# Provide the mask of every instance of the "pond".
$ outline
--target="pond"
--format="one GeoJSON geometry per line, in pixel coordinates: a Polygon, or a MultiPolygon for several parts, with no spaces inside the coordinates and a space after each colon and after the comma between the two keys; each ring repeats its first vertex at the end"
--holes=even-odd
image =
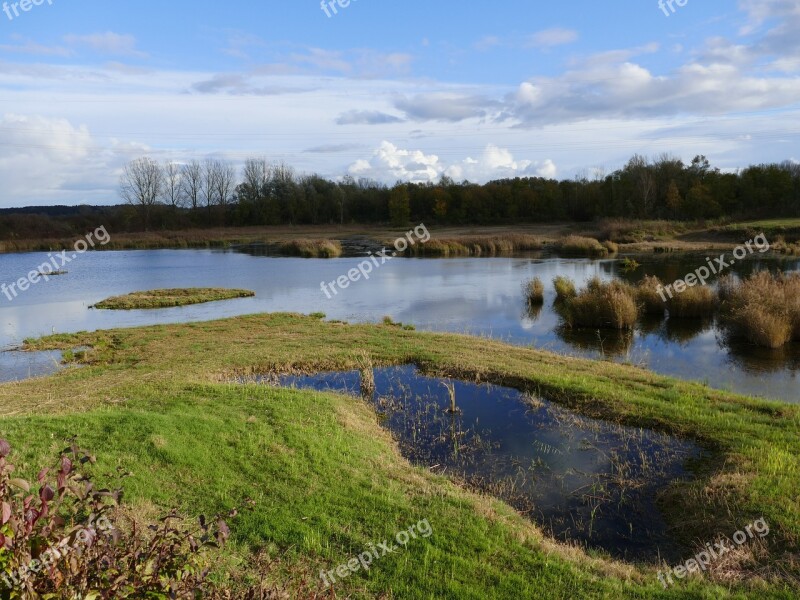
{"type": "MultiPolygon", "coordinates": [[[[38,283],[11,300],[0,294],[0,349],[17,347],[25,338],[64,332],[203,320],[262,312],[324,312],[329,318],[355,322],[376,322],[387,316],[423,330],[469,333],[574,355],[631,362],[668,375],[705,382],[714,387],[800,403],[800,345],[794,344],[776,352],[728,342],[715,322],[670,321],[644,322],[629,336],[607,331],[566,331],[559,327],[559,318],[552,308],[552,278],[562,274],[581,284],[594,276],[635,280],[649,273],[671,282],[705,263],[704,256],[673,255],[637,257],[642,266],[633,273],[625,273],[620,261],[537,257],[440,259],[395,259],[375,269],[368,281],[358,281],[329,299],[319,285],[336,279],[361,262],[357,257],[328,260],[264,257],[233,250],[158,250],[150,251],[92,252],[80,256],[70,263],[68,274],[38,283]],[[110,296],[163,287],[228,287],[255,290],[255,298],[163,310],[122,312],[89,310],[90,306],[110,296]],[[546,283],[546,304],[537,315],[527,312],[522,293],[522,283],[536,276],[546,283]]],[[[47,260],[47,253],[0,255],[0,283],[15,281],[47,260]]],[[[800,259],[780,260],[758,256],[735,265],[734,271],[743,274],[758,267],[798,271],[800,259]]]]}
{"type": "MultiPolygon", "coordinates": [[[[669,537],[669,529],[654,499],[673,480],[687,477],[686,462],[701,457],[702,451],[691,443],[645,429],[626,427],[579,416],[546,400],[505,387],[421,376],[413,366],[374,369],[375,392],[367,392],[382,422],[396,437],[404,455],[413,461],[507,501],[557,539],[603,549],[620,558],[637,561],[679,558],[685,550],[669,537]],[[451,392],[455,399],[456,411],[451,411],[451,392]]],[[[361,394],[361,376],[358,372],[264,378],[281,386],[361,394]]]]}

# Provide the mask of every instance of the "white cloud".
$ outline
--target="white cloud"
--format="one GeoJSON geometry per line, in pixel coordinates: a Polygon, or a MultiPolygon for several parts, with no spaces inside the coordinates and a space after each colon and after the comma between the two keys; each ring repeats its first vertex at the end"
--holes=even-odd
{"type": "Polygon", "coordinates": [[[445,175],[457,181],[467,180],[482,183],[493,179],[535,176],[551,178],[557,176],[557,169],[552,160],[546,160],[541,163],[528,160],[516,160],[509,150],[501,148],[494,144],[489,144],[477,159],[469,157],[450,165],[435,154],[427,154],[423,151],[402,149],[387,141],[383,141],[370,158],[356,160],[348,170],[349,174],[391,184],[398,180],[419,183],[435,182],[445,175]]]}
{"type": "Polygon", "coordinates": [[[535,33],[530,36],[527,41],[527,46],[541,48],[549,48],[562,45],[570,44],[578,40],[579,36],[578,32],[570,29],[560,28],[552,28],[550,29],[542,30],[535,33]]]}
{"type": "Polygon", "coordinates": [[[119,55],[143,58],[148,55],[136,49],[136,39],[133,35],[120,34],[109,31],[104,33],[97,33],[85,35],[79,35],[71,34],[64,36],[64,41],[69,45],[86,47],[98,53],[109,55],[119,55]]]}
{"type": "Polygon", "coordinates": [[[82,196],[84,201],[107,201],[109,193],[116,185],[116,175],[120,166],[131,157],[147,149],[141,146],[115,149],[97,149],[87,127],[75,126],[65,119],[54,119],[41,116],[26,116],[6,113],[0,121],[3,143],[0,147],[0,178],[3,182],[3,196],[11,200],[28,199],[22,203],[52,204],[63,203],[76,204],[76,196],[82,196]]]}

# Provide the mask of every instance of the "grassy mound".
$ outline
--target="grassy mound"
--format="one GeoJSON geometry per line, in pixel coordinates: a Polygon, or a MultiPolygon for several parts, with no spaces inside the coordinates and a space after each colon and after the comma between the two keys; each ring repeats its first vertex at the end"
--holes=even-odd
{"type": "Polygon", "coordinates": [[[387,555],[336,584],[336,598],[425,598],[506,599],[795,598],[800,517],[796,485],[800,477],[800,407],[756,400],[656,375],[636,367],[578,359],[467,336],[412,332],[392,327],[322,322],[317,318],[281,314],[248,316],[211,322],[61,335],[27,343],[28,349],[92,348],[83,357],[84,368],[65,371],[55,377],[0,386],[0,431],[23,455],[22,470],[35,468],[71,435],[97,452],[98,469],[132,471],[126,482],[127,497],[137,511],[148,515],[163,507],[177,507],[186,515],[215,514],[234,506],[247,507],[231,523],[232,543],[215,559],[213,577],[231,586],[236,599],[239,582],[259,580],[261,555],[275,562],[267,577],[296,591],[306,583],[320,586],[319,570],[330,570],[425,518],[434,532],[429,538],[411,541],[404,551],[387,555]],[[770,526],[768,555],[729,555],[702,575],[683,579],[667,592],[656,579],[656,566],[626,564],[550,540],[534,525],[501,502],[469,492],[448,479],[406,462],[370,406],[354,397],[228,382],[259,372],[358,369],[366,359],[377,365],[416,363],[426,372],[528,388],[582,413],[634,426],[651,427],[701,442],[713,452],[698,465],[698,480],[674,484],[664,492],[663,505],[677,532],[697,549],[763,516],[770,526]]]}
{"type": "Polygon", "coordinates": [[[108,298],[92,307],[97,309],[120,310],[157,309],[190,305],[238,298],[253,297],[255,293],[247,290],[216,288],[182,288],[180,289],[165,289],[137,292],[121,296],[108,298]]]}

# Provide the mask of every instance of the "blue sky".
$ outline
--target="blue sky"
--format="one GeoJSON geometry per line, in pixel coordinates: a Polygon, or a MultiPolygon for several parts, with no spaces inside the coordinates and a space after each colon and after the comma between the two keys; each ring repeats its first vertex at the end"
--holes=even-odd
{"type": "Polygon", "coordinates": [[[11,19],[0,12],[0,178],[0,207],[34,204],[116,203],[119,173],[126,162],[141,155],[177,162],[213,155],[239,163],[249,156],[261,156],[333,178],[349,175],[382,180],[435,181],[443,175],[476,181],[511,176],[591,177],[615,170],[635,152],[653,156],[667,151],[687,160],[702,152],[721,168],[732,170],[757,162],[799,159],[797,116],[800,112],[800,2],[790,0],[689,1],[682,7],[660,9],[658,0],[477,3],[357,0],[328,18],[317,0],[254,3],[241,1],[104,2],[89,0],[48,0],[11,19]]]}

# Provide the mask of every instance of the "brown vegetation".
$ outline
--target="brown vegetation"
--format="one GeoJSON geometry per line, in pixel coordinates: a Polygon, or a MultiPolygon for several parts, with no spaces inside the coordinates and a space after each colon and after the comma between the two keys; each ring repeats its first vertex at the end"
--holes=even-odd
{"type": "Polygon", "coordinates": [[[723,315],[733,335],[744,338],[756,345],[771,348],[779,348],[793,340],[800,341],[800,273],[774,275],[768,272],[759,272],[734,285],[730,281],[726,282],[725,301],[723,305],[723,315]]]}
{"type": "Polygon", "coordinates": [[[566,325],[570,327],[581,328],[607,328],[621,330],[632,330],[639,316],[639,307],[637,303],[635,289],[631,286],[622,282],[616,281],[605,283],[595,278],[573,298],[564,303],[560,311],[566,325]]]}

